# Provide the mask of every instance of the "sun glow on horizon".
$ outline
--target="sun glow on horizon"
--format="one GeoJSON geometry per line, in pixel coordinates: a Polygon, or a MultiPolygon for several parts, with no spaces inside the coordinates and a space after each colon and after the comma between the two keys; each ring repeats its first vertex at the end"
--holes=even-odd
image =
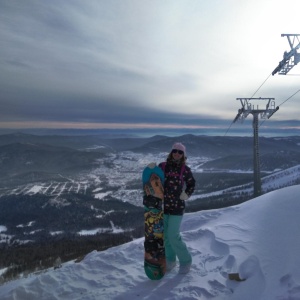
{"type": "Polygon", "coordinates": [[[30,121],[26,122],[0,122],[0,129],[31,129],[35,128],[39,129],[43,128],[54,129],[160,129],[158,128],[167,129],[203,129],[224,128],[224,125],[197,125],[175,124],[149,123],[100,123],[70,122],[37,122],[30,121]]]}

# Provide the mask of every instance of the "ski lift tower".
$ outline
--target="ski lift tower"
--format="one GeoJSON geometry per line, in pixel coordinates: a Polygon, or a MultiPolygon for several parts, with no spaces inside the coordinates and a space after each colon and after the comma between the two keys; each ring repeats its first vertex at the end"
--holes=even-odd
{"type": "Polygon", "coordinates": [[[254,198],[262,194],[261,188],[260,165],[259,153],[259,149],[258,128],[258,123],[259,115],[263,119],[268,119],[280,108],[275,106],[275,98],[238,98],[235,100],[239,100],[241,102],[242,108],[238,110],[238,113],[233,122],[235,123],[238,119],[242,121],[250,114],[254,115],[253,116],[253,132],[254,136],[253,149],[253,161],[254,183],[254,198]],[[267,101],[266,107],[263,109],[259,109],[259,103],[262,101],[267,101]],[[251,103],[251,101],[255,101],[256,105],[251,103]]]}
{"type": "Polygon", "coordinates": [[[272,73],[272,75],[274,75],[278,72],[279,75],[285,75],[296,65],[300,62],[300,55],[297,51],[300,47],[300,34],[281,34],[281,38],[282,37],[286,36],[288,40],[291,50],[289,52],[285,51],[283,55],[283,58],[279,63],[272,73]]]}

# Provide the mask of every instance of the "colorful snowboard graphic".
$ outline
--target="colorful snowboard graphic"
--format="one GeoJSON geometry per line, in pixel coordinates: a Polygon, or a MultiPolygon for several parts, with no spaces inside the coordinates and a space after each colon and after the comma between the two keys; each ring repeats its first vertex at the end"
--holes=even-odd
{"type": "Polygon", "coordinates": [[[144,246],[145,250],[144,261],[144,267],[146,275],[153,280],[159,280],[164,276],[166,269],[166,264],[163,231],[164,230],[163,223],[163,191],[164,173],[157,165],[152,168],[148,167],[144,169],[142,177],[144,193],[143,202],[144,206],[145,234],[145,239],[144,246]]]}

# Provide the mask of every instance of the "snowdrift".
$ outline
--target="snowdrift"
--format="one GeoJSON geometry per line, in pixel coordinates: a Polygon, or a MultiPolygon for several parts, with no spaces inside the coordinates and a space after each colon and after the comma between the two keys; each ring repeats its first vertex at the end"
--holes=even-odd
{"type": "Polygon", "coordinates": [[[143,272],[143,238],[134,241],[108,250],[104,252],[93,252],[86,256],[84,260],[79,263],[71,262],[64,264],[62,268],[48,271],[38,275],[34,274],[29,277],[5,284],[0,287],[0,298],[4,300],[47,299],[98,299],[225,299],[248,300],[300,299],[300,220],[299,216],[300,208],[300,185],[271,192],[240,205],[222,209],[186,214],[182,226],[182,235],[188,246],[193,256],[193,263],[190,273],[186,275],[177,274],[178,268],[174,269],[159,281],[150,281],[143,272]],[[228,280],[228,273],[239,273],[240,277],[246,281],[240,281],[228,280]]]}

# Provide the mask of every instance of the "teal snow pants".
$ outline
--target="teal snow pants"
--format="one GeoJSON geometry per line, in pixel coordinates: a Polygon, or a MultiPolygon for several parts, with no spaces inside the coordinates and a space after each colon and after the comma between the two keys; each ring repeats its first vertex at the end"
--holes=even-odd
{"type": "Polygon", "coordinates": [[[166,258],[167,262],[175,262],[177,255],[180,265],[182,266],[186,265],[191,264],[192,260],[191,254],[189,252],[186,245],[182,240],[180,233],[180,228],[183,217],[182,215],[172,215],[164,214],[164,236],[165,248],[166,258]]]}

